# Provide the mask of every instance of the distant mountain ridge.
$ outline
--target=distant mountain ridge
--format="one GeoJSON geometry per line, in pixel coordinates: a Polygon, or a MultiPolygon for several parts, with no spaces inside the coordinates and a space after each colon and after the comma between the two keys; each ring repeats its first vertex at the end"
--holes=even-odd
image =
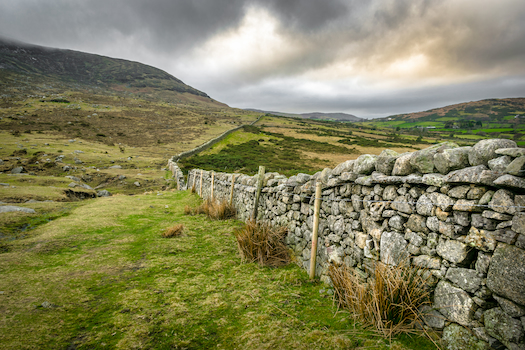
{"type": "Polygon", "coordinates": [[[200,97],[209,98],[207,94],[185,84],[180,80],[160,69],[137,62],[107,57],[99,55],[70,50],[51,48],[23,43],[0,37],[0,73],[4,75],[9,73],[26,76],[31,76],[47,80],[53,80],[68,84],[91,86],[96,86],[117,91],[121,90],[142,91],[152,93],[166,92],[187,93],[200,97]]]}
{"type": "Polygon", "coordinates": [[[272,114],[280,116],[300,118],[319,120],[347,121],[352,122],[359,122],[364,121],[367,119],[357,117],[357,116],[345,113],[330,113],[316,112],[295,114],[293,113],[287,113],[272,111],[268,111],[256,109],[245,109],[245,110],[263,113],[272,114]]]}

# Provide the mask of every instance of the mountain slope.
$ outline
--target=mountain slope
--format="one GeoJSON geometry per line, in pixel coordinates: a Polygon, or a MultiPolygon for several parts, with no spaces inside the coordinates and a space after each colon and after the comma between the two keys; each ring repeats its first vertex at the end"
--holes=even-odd
{"type": "Polygon", "coordinates": [[[345,121],[358,122],[364,121],[367,119],[360,118],[350,114],[344,113],[327,113],[317,112],[296,114],[290,113],[285,113],[273,111],[267,111],[255,109],[245,109],[251,111],[262,113],[273,114],[273,115],[289,117],[301,118],[319,120],[345,121]]]}
{"type": "Polygon", "coordinates": [[[73,84],[79,87],[95,87],[117,91],[141,92],[147,94],[156,94],[164,92],[188,93],[199,97],[210,98],[207,94],[183,83],[182,81],[159,69],[141,63],[75,51],[50,48],[22,43],[0,38],[0,70],[3,74],[10,73],[23,76],[28,76],[68,84],[73,84]]]}

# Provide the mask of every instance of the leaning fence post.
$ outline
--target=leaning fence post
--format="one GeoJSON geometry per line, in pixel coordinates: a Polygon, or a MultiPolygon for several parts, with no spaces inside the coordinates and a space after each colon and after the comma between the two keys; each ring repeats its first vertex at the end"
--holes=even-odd
{"type": "Polygon", "coordinates": [[[211,179],[211,199],[213,202],[214,198],[214,173],[212,170],[211,179]]]}
{"type": "Polygon", "coordinates": [[[322,183],[317,181],[315,195],[314,214],[313,228],[312,239],[311,255],[310,266],[310,279],[315,279],[315,272],[316,266],[318,235],[319,220],[319,216],[321,200],[321,194],[322,196],[321,189],[322,183]]]}
{"type": "Polygon", "coordinates": [[[263,183],[265,171],[265,167],[263,166],[259,166],[259,169],[257,187],[256,194],[252,216],[252,220],[256,221],[257,217],[258,208],[259,200],[260,195],[263,183]]]}
{"type": "Polygon", "coordinates": [[[201,170],[200,179],[200,183],[199,194],[202,199],[202,193],[203,177],[203,170],[201,170]]]}
{"type": "Polygon", "coordinates": [[[196,187],[196,171],[192,171],[193,181],[193,183],[192,188],[195,189],[196,187]]]}
{"type": "Polygon", "coordinates": [[[233,203],[233,196],[234,186],[235,178],[235,174],[232,174],[231,185],[230,194],[230,198],[229,202],[231,206],[233,203]]]}

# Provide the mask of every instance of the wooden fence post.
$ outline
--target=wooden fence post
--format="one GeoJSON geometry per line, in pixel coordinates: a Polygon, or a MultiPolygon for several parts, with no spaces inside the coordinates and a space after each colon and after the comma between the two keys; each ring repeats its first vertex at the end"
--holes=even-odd
{"type": "Polygon", "coordinates": [[[235,174],[232,174],[231,186],[230,195],[230,199],[229,201],[230,205],[233,205],[233,198],[234,186],[235,178],[235,174]]]}
{"type": "Polygon", "coordinates": [[[202,199],[202,193],[203,177],[203,170],[201,170],[200,177],[200,182],[199,195],[202,199]]]}
{"type": "Polygon", "coordinates": [[[316,184],[315,200],[314,209],[314,219],[313,224],[312,243],[311,251],[310,270],[310,279],[314,279],[315,277],[316,264],[317,252],[319,218],[321,199],[322,194],[321,189],[322,184],[319,180],[316,184]]]}
{"type": "Polygon", "coordinates": [[[211,199],[213,202],[214,198],[214,173],[212,170],[211,179],[211,199]]]}
{"type": "Polygon", "coordinates": [[[196,184],[196,171],[193,171],[192,176],[193,174],[193,183],[192,188],[194,188],[195,190],[196,184]]]}
{"type": "Polygon", "coordinates": [[[258,208],[259,200],[260,195],[263,183],[265,171],[265,167],[263,166],[259,166],[258,180],[257,185],[256,195],[254,205],[252,216],[252,220],[256,221],[257,219],[258,208]]]}

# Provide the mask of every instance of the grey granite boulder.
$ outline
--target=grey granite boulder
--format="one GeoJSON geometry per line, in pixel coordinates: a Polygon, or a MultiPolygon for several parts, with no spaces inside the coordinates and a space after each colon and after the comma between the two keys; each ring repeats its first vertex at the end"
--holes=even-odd
{"type": "Polygon", "coordinates": [[[11,170],[11,173],[14,174],[19,174],[23,172],[24,170],[24,168],[20,166],[18,167],[16,167],[11,170]]]}
{"type": "Polygon", "coordinates": [[[500,177],[493,181],[494,184],[499,186],[512,188],[525,189],[525,180],[521,177],[519,177],[511,175],[504,175],[500,177]]]}
{"type": "Polygon", "coordinates": [[[410,159],[410,163],[413,168],[419,172],[424,174],[433,173],[435,168],[434,163],[434,156],[439,152],[441,152],[447,149],[455,148],[460,147],[456,144],[451,142],[445,142],[443,143],[437,144],[429,147],[425,149],[414,152],[410,159]]]}
{"type": "Polygon", "coordinates": [[[485,342],[479,339],[475,336],[467,329],[455,323],[451,323],[451,324],[445,327],[444,329],[442,338],[445,349],[450,350],[488,350],[492,348],[485,342]]]}
{"type": "Polygon", "coordinates": [[[496,154],[505,156],[509,156],[515,158],[525,156],[525,148],[522,148],[518,147],[516,148],[507,148],[497,149],[495,152],[496,154]]]}
{"type": "Polygon", "coordinates": [[[447,174],[451,171],[460,169],[469,166],[468,154],[472,147],[466,146],[467,147],[462,147],[445,149],[440,152],[437,152],[434,156],[434,166],[439,172],[443,174],[447,174]]]}
{"type": "Polygon", "coordinates": [[[490,265],[487,277],[487,287],[495,293],[520,305],[525,306],[525,250],[509,245],[503,243],[499,243],[493,255],[490,265]]]}
{"type": "Polygon", "coordinates": [[[341,163],[334,168],[332,172],[333,175],[338,176],[342,174],[344,172],[353,172],[353,171],[355,160],[348,160],[342,163],[341,163]]]}
{"type": "Polygon", "coordinates": [[[475,304],[471,297],[464,290],[455,287],[448,282],[442,280],[438,284],[434,293],[434,307],[438,310],[451,321],[465,326],[469,326],[473,318],[475,311],[475,304]]]}
{"type": "Polygon", "coordinates": [[[397,176],[405,176],[410,174],[413,172],[413,168],[410,162],[410,160],[413,154],[412,153],[408,153],[400,156],[396,159],[393,170],[392,171],[392,175],[397,176]]]}
{"type": "Polygon", "coordinates": [[[105,190],[100,190],[102,191],[98,191],[97,194],[98,197],[107,197],[111,196],[111,193],[109,191],[105,190]]]}
{"type": "Polygon", "coordinates": [[[449,268],[446,274],[446,278],[462,289],[468,292],[473,293],[478,290],[481,285],[482,279],[478,275],[476,270],[469,269],[463,268],[449,268]]]}
{"type": "Polygon", "coordinates": [[[508,165],[512,162],[512,158],[509,156],[502,156],[488,161],[488,165],[491,170],[500,172],[504,172],[507,168],[508,165]]]}
{"type": "Polygon", "coordinates": [[[370,175],[375,170],[375,166],[377,158],[377,156],[375,155],[365,154],[360,156],[355,160],[354,167],[354,172],[360,174],[370,175]]]}
{"type": "Polygon", "coordinates": [[[505,213],[513,215],[517,212],[514,201],[514,197],[512,193],[507,190],[501,189],[494,193],[492,199],[489,204],[489,208],[496,212],[501,213],[505,213]]]}
{"type": "Polygon", "coordinates": [[[381,262],[391,265],[396,265],[408,259],[408,253],[406,249],[408,243],[401,234],[394,232],[385,232],[381,235],[380,252],[380,256],[381,262]]]}
{"type": "Polygon", "coordinates": [[[489,335],[499,340],[508,347],[512,348],[510,344],[522,343],[525,335],[523,327],[520,321],[509,316],[499,307],[488,310],[484,314],[484,321],[486,330],[489,335]]]}
{"type": "Polygon", "coordinates": [[[523,306],[518,305],[507,299],[501,297],[495,294],[493,296],[505,313],[512,317],[516,318],[521,317],[525,315],[525,307],[523,306]]]}
{"type": "Polygon", "coordinates": [[[457,264],[464,264],[470,262],[471,252],[471,248],[467,245],[461,242],[454,240],[449,240],[443,239],[437,244],[436,251],[438,255],[451,262],[457,264]]]}
{"type": "Polygon", "coordinates": [[[11,212],[21,212],[34,214],[36,211],[34,209],[21,207],[15,206],[8,205],[4,206],[0,206],[0,213],[11,212]]]}
{"type": "Polygon", "coordinates": [[[381,152],[381,153],[378,157],[375,165],[376,171],[377,171],[386,175],[390,175],[391,174],[394,167],[396,161],[400,154],[392,150],[386,149],[381,152]]]}
{"type": "Polygon", "coordinates": [[[523,156],[513,160],[510,164],[506,167],[505,172],[511,175],[517,176],[521,176],[521,177],[525,176],[525,156],[523,156]]]}
{"type": "Polygon", "coordinates": [[[484,165],[488,165],[488,161],[492,159],[497,157],[496,150],[503,148],[514,148],[518,146],[515,141],[504,139],[487,139],[480,141],[474,145],[468,156],[469,162],[471,166],[484,165]]]}
{"type": "Polygon", "coordinates": [[[483,171],[488,170],[485,165],[477,165],[479,166],[474,166],[454,171],[445,176],[445,180],[449,183],[478,183],[481,175],[483,171]]]}

